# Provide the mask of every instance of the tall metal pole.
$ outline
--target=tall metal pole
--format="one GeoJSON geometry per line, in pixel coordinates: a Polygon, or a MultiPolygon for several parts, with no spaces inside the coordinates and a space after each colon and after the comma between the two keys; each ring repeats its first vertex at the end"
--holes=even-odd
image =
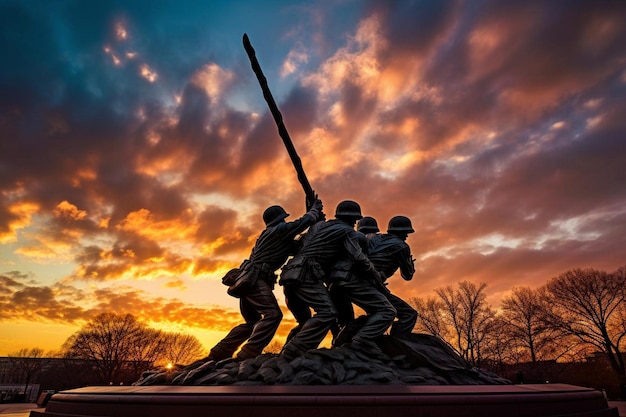
{"type": "Polygon", "coordinates": [[[284,123],[282,115],[277,106],[272,95],[265,77],[256,56],[255,51],[250,42],[247,34],[243,34],[243,44],[251,63],[252,68],[259,82],[265,99],[269,107],[273,117],[277,125],[279,134],[287,150],[293,165],[297,173],[297,177],[306,195],[308,206],[314,202],[317,197],[308,180],[303,168],[301,160],[297,153],[284,123]]]}

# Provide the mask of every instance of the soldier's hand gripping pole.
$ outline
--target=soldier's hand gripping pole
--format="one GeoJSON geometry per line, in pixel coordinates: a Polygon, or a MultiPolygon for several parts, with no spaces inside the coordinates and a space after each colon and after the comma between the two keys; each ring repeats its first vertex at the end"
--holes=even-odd
{"type": "Polygon", "coordinates": [[[243,44],[249,58],[253,70],[259,82],[265,99],[269,107],[273,117],[277,125],[279,134],[287,150],[291,160],[297,173],[297,177],[305,193],[307,201],[307,210],[317,198],[317,197],[309,182],[302,165],[301,160],[298,155],[291,139],[283,121],[282,115],[277,106],[272,95],[265,77],[256,57],[255,51],[250,42],[247,34],[243,34],[243,44]]]}

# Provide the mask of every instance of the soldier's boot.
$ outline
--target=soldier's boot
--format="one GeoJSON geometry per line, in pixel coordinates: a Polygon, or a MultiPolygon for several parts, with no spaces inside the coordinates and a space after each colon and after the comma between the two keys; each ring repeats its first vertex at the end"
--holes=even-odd
{"type": "Polygon", "coordinates": [[[302,350],[298,348],[291,343],[288,343],[288,344],[284,346],[280,354],[280,356],[287,360],[289,362],[290,362],[296,358],[303,355],[305,352],[302,350]]]}
{"type": "Polygon", "coordinates": [[[217,362],[232,357],[232,352],[229,352],[225,350],[221,349],[217,346],[213,348],[212,348],[207,359],[216,361],[217,362]]]}
{"type": "Polygon", "coordinates": [[[379,346],[373,341],[362,339],[356,336],[349,345],[351,349],[359,351],[368,355],[379,356],[383,355],[383,352],[379,346]]]}
{"type": "Polygon", "coordinates": [[[256,349],[250,349],[245,346],[237,353],[236,358],[238,360],[244,360],[248,359],[255,358],[261,354],[263,352],[261,352],[256,349]]]}

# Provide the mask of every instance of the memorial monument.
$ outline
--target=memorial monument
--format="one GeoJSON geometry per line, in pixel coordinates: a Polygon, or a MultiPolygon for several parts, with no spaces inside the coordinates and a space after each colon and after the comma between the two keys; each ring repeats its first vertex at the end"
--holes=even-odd
{"type": "Polygon", "coordinates": [[[135,384],[140,386],[153,385],[312,385],[377,385],[382,384],[405,385],[505,385],[512,383],[496,375],[473,367],[460,357],[444,342],[434,336],[423,334],[413,334],[403,339],[385,335],[376,342],[382,352],[378,353],[370,353],[352,349],[349,345],[330,348],[313,349],[290,361],[278,354],[263,354],[251,359],[241,361],[233,359],[200,361],[189,366],[174,370],[149,371],[135,384]]]}
{"type": "Polygon", "coordinates": [[[30,417],[84,417],[88,416],[145,417],[173,416],[180,417],[207,415],[213,417],[248,416],[297,417],[342,417],[354,415],[361,417],[391,417],[490,416],[619,417],[617,408],[609,408],[606,398],[598,390],[562,384],[538,384],[514,385],[498,376],[470,366],[442,341],[430,335],[412,334],[404,339],[383,335],[376,342],[382,352],[374,354],[352,349],[349,345],[330,348],[313,349],[290,361],[278,354],[262,354],[254,358],[244,359],[203,360],[177,369],[148,371],[132,387],[86,387],[54,394],[43,412],[31,411],[30,417]]]}
{"type": "MultiPolygon", "coordinates": [[[[44,412],[32,411],[30,417],[127,416],[238,416],[306,417],[310,416],[343,417],[348,415],[397,417],[404,416],[561,416],[618,417],[617,409],[609,407],[602,393],[593,389],[561,384],[540,384],[514,385],[508,380],[470,365],[442,340],[430,335],[397,330],[363,341],[364,329],[390,326],[388,318],[374,318],[377,310],[346,323],[341,332],[334,334],[333,348],[317,348],[317,333],[326,332],[332,327],[327,319],[315,321],[305,302],[307,314],[297,318],[302,329],[280,354],[259,353],[270,332],[264,330],[263,337],[254,338],[254,323],[247,323],[222,345],[218,344],[207,358],[186,366],[148,371],[131,387],[88,387],[56,393],[48,402],[44,412]],[[238,346],[247,340],[238,356],[232,357],[238,346]]],[[[326,224],[318,197],[309,183],[248,38],[244,35],[244,46],[306,195],[309,220],[326,224]]],[[[258,240],[249,259],[223,279],[233,295],[241,297],[240,286],[248,284],[248,277],[271,272],[255,265],[265,248],[258,240]]],[[[361,215],[359,205],[341,204],[336,209],[336,220],[345,222],[333,236],[349,236],[348,230],[361,215]]],[[[359,262],[369,278],[380,278],[382,284],[387,277],[377,271],[355,245],[354,264],[359,262]]],[[[287,216],[286,212],[274,208],[264,219],[270,234],[287,216]]],[[[316,261],[323,262],[314,256],[319,247],[305,241],[302,248],[316,261]]],[[[380,303],[396,314],[396,308],[383,296],[380,303]]],[[[412,229],[406,218],[401,218],[402,231],[409,233],[412,229]]],[[[414,323],[410,308],[405,322],[414,323]]],[[[403,270],[403,278],[408,279],[410,266],[403,270]]],[[[276,257],[284,262],[287,256],[285,252],[276,257]]],[[[326,313],[336,311],[331,305],[326,313]]],[[[312,260],[303,259],[302,266],[312,260]]]]}

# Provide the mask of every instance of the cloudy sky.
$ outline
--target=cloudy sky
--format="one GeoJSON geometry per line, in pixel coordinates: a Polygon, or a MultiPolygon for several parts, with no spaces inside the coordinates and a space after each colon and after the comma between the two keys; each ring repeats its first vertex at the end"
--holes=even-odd
{"type": "MultiPolygon", "coordinates": [[[[346,198],[360,202],[364,214],[376,217],[384,230],[391,215],[409,215],[417,232],[408,238],[418,268],[412,283],[393,277],[389,288],[402,297],[434,295],[433,290],[465,280],[488,283],[489,302],[496,306],[513,286],[538,287],[552,277],[578,266],[613,271],[626,262],[626,1],[301,1],[0,1],[0,349],[0,356],[34,346],[53,351],[88,319],[101,312],[131,313],[164,330],[192,332],[208,349],[240,320],[237,300],[227,296],[219,277],[246,257],[263,227],[261,212],[269,205],[282,204],[294,219],[304,213],[304,197],[242,46],[242,34],[248,33],[312,185],[332,218],[336,204],[346,198]]],[[[282,338],[295,322],[287,312],[279,334],[282,338]]],[[[276,289],[283,306],[282,288],[276,289]]]]}

